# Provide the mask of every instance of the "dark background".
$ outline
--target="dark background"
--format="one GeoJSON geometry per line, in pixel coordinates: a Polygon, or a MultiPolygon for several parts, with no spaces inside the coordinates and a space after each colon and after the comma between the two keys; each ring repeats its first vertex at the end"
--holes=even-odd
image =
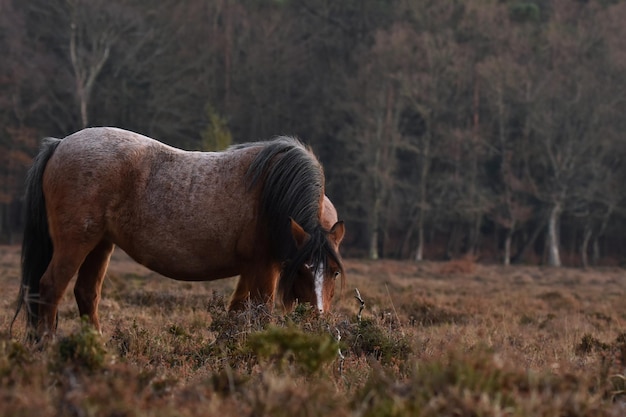
{"type": "Polygon", "coordinates": [[[43,136],[62,137],[86,126],[111,125],[133,130],[185,149],[218,150],[232,143],[271,138],[279,134],[296,135],[311,144],[326,168],[328,194],[348,226],[344,252],[351,256],[438,259],[472,256],[482,260],[577,265],[622,263],[624,243],[624,176],[626,76],[626,7],[624,1],[594,0],[491,1],[389,0],[187,0],[183,1],[115,0],[0,0],[0,242],[19,243],[22,224],[21,197],[25,173],[43,136]]]}

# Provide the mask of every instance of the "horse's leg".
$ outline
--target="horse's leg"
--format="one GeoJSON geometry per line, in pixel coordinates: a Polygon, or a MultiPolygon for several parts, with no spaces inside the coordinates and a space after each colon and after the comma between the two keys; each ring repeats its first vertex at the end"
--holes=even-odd
{"type": "Polygon", "coordinates": [[[78,247],[67,248],[65,247],[55,247],[52,259],[46,271],[42,277],[39,284],[39,312],[38,335],[44,338],[48,337],[54,333],[56,316],[59,303],[71,279],[76,273],[84,259],[86,251],[78,247]]]}
{"type": "Polygon", "coordinates": [[[98,306],[100,299],[101,290],[105,275],[114,246],[113,244],[107,241],[103,240],[88,254],[79,270],[74,290],[75,297],[77,302],[80,316],[87,316],[90,321],[97,331],[101,331],[98,315],[98,306]]]}
{"type": "Polygon", "coordinates": [[[274,304],[276,286],[280,273],[280,266],[271,264],[263,267],[244,268],[240,276],[235,290],[231,298],[228,309],[231,311],[245,309],[249,301],[256,305],[265,305],[271,309],[274,304]]]}
{"type": "Polygon", "coordinates": [[[245,274],[243,272],[239,277],[235,290],[231,296],[228,308],[229,311],[240,310],[245,309],[247,301],[249,300],[250,294],[250,290],[248,284],[248,279],[245,278],[245,274]]]}

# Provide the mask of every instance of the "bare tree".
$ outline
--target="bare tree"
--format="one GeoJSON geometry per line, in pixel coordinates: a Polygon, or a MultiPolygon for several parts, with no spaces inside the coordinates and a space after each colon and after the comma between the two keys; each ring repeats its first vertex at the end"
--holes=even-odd
{"type": "Polygon", "coordinates": [[[544,54],[541,66],[535,73],[535,94],[530,104],[531,140],[533,144],[533,157],[530,161],[530,176],[537,191],[537,197],[548,206],[548,231],[547,238],[548,264],[560,267],[560,219],[565,212],[578,210],[584,190],[597,187],[597,182],[593,181],[595,166],[606,150],[606,130],[612,118],[612,103],[606,101],[607,88],[599,66],[608,65],[606,51],[595,46],[602,38],[594,21],[597,15],[594,5],[584,5],[565,2],[556,2],[554,16],[545,33],[544,54]]]}
{"type": "Polygon", "coordinates": [[[69,56],[75,80],[75,91],[79,109],[81,127],[87,127],[89,123],[89,106],[94,86],[105,65],[110,59],[112,49],[126,36],[135,29],[136,22],[129,17],[133,15],[125,6],[123,2],[112,2],[104,0],[67,0],[69,11],[69,56]]]}
{"type": "Polygon", "coordinates": [[[486,8],[481,15],[480,27],[491,41],[489,55],[477,65],[478,78],[483,86],[483,99],[485,104],[486,120],[490,151],[498,166],[496,177],[491,179],[491,187],[495,190],[489,217],[497,225],[505,229],[502,258],[504,265],[510,265],[512,256],[513,236],[536,214],[533,205],[529,200],[534,190],[525,173],[525,145],[528,141],[528,121],[523,107],[529,100],[529,76],[527,69],[532,61],[532,47],[529,32],[532,28],[523,23],[509,22],[508,31],[501,31],[502,22],[510,21],[505,8],[486,8]]]}

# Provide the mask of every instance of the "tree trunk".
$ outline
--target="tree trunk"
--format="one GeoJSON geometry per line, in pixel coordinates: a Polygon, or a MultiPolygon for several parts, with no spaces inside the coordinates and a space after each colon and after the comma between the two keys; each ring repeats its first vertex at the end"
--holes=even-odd
{"type": "MultiPolygon", "coordinates": [[[[98,34],[98,41],[97,46],[88,52],[92,59],[85,59],[80,53],[85,53],[83,45],[88,41],[84,39],[84,35],[79,33],[77,17],[77,10],[73,8],[71,19],[70,29],[71,29],[69,51],[75,79],[76,89],[76,93],[79,109],[79,114],[82,128],[89,126],[88,112],[90,97],[96,80],[110,55],[110,50],[114,41],[103,34],[98,34]]],[[[82,22],[84,25],[89,23],[82,22]]]]}
{"type": "Polygon", "coordinates": [[[599,240],[604,233],[608,225],[610,219],[614,210],[614,206],[610,205],[609,206],[606,213],[603,217],[603,219],[599,229],[594,238],[592,246],[592,261],[593,265],[597,265],[600,259],[600,247],[599,240]]]}
{"type": "Polygon", "coordinates": [[[376,260],[379,258],[378,237],[378,230],[376,229],[371,231],[370,237],[369,258],[372,260],[376,260]]]}
{"type": "Polygon", "coordinates": [[[81,128],[85,128],[89,125],[88,114],[88,99],[87,95],[82,86],[78,86],[79,105],[80,109],[81,123],[81,128]]]}
{"type": "Polygon", "coordinates": [[[383,126],[382,118],[377,118],[377,125],[375,141],[375,148],[373,176],[373,206],[372,213],[370,217],[370,231],[369,254],[369,258],[376,261],[379,257],[378,237],[380,224],[380,217],[381,195],[382,182],[380,169],[381,161],[383,126]]]}
{"type": "Polygon", "coordinates": [[[415,258],[416,261],[423,261],[423,253],[425,240],[424,235],[424,228],[425,216],[427,208],[427,181],[430,168],[430,153],[431,133],[427,133],[424,139],[422,151],[422,164],[421,168],[419,189],[420,197],[419,195],[418,220],[418,241],[415,258]]]}
{"type": "MultiPolygon", "coordinates": [[[[472,132],[473,150],[471,154],[472,160],[471,168],[470,199],[473,210],[472,221],[469,230],[469,238],[467,250],[466,252],[471,255],[477,255],[480,239],[480,230],[482,223],[482,207],[479,207],[480,201],[478,182],[479,159],[478,150],[480,147],[479,143],[480,123],[480,114],[479,110],[480,100],[480,92],[478,79],[474,76],[473,111],[473,121],[472,132]]],[[[473,72],[476,74],[476,67],[473,72]]]]}
{"type": "Polygon", "coordinates": [[[0,203],[0,242],[2,242],[3,233],[4,231],[5,217],[4,212],[5,214],[5,209],[6,205],[4,203],[0,203]]]}
{"type": "Polygon", "coordinates": [[[385,211],[383,205],[385,201],[389,201],[388,196],[388,184],[384,182],[390,175],[392,167],[392,159],[395,153],[393,139],[392,127],[393,115],[393,105],[395,96],[393,86],[387,84],[384,94],[383,108],[382,117],[378,120],[377,127],[374,161],[374,176],[373,180],[374,192],[374,201],[373,214],[371,219],[370,252],[370,259],[378,259],[380,255],[379,236],[381,231],[385,233],[387,209],[385,211]]]}
{"type": "Polygon", "coordinates": [[[535,242],[543,230],[545,226],[545,219],[535,229],[530,237],[518,250],[512,258],[511,262],[514,263],[519,261],[535,242]]]}
{"type": "Polygon", "coordinates": [[[506,235],[504,245],[504,256],[503,263],[505,266],[509,266],[511,262],[511,253],[512,239],[515,228],[515,223],[514,221],[512,227],[508,228],[506,232],[506,235]]]}
{"type": "Polygon", "coordinates": [[[600,258],[600,253],[599,236],[596,236],[593,241],[592,248],[592,264],[594,265],[598,265],[600,258]]]}
{"type": "MultiPolygon", "coordinates": [[[[373,211],[370,220],[370,230],[369,259],[375,260],[379,258],[379,253],[378,238],[380,223],[380,208],[381,204],[380,187],[379,183],[380,179],[377,177],[374,180],[374,194],[373,211]]],[[[376,160],[378,163],[380,152],[380,150],[376,150],[376,160]]],[[[377,176],[378,173],[374,174],[377,176]]]]}
{"type": "Polygon", "coordinates": [[[447,244],[446,253],[446,259],[454,259],[459,254],[461,245],[462,233],[459,226],[455,223],[452,227],[448,240],[447,244]]]}
{"type": "Polygon", "coordinates": [[[480,230],[482,226],[482,217],[480,214],[476,214],[473,220],[474,220],[472,225],[470,225],[469,238],[468,247],[466,252],[471,255],[477,255],[479,250],[478,249],[480,245],[480,230]]]}
{"type": "Polygon", "coordinates": [[[559,249],[559,233],[558,228],[561,211],[561,203],[556,203],[552,208],[550,212],[548,224],[548,264],[551,266],[561,267],[561,263],[559,249]]]}
{"type": "Polygon", "coordinates": [[[583,239],[581,247],[581,259],[583,268],[588,268],[589,265],[588,260],[588,248],[592,235],[592,228],[588,226],[588,227],[585,228],[583,239]]]}
{"type": "Polygon", "coordinates": [[[224,98],[225,108],[228,112],[230,110],[231,96],[231,83],[232,63],[233,41],[233,24],[232,7],[229,0],[226,0],[224,14],[225,22],[224,35],[224,98]]]}
{"type": "Polygon", "coordinates": [[[423,221],[420,217],[418,228],[418,242],[415,257],[415,261],[419,261],[418,262],[423,260],[424,240],[424,228],[423,221]]]}

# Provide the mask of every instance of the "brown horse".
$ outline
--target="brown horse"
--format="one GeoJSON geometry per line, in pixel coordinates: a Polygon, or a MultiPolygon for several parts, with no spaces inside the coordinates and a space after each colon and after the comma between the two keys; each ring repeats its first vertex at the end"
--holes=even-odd
{"type": "Polygon", "coordinates": [[[321,313],[329,309],[336,278],[344,272],[338,248],[345,231],[330,200],[325,196],[323,169],[311,151],[296,139],[283,137],[271,141],[237,145],[223,152],[186,152],[135,133],[115,128],[88,128],[62,139],[46,139],[28,175],[26,190],[27,217],[22,249],[22,283],[16,316],[26,303],[30,332],[42,337],[54,334],[58,305],[72,277],[77,274],[74,291],[80,315],[86,315],[96,328],[100,330],[97,310],[106,269],[115,244],[148,269],[174,279],[189,281],[207,281],[240,275],[228,309],[240,309],[250,302],[272,307],[278,293],[285,308],[290,309],[296,301],[312,303],[321,313]]]}

